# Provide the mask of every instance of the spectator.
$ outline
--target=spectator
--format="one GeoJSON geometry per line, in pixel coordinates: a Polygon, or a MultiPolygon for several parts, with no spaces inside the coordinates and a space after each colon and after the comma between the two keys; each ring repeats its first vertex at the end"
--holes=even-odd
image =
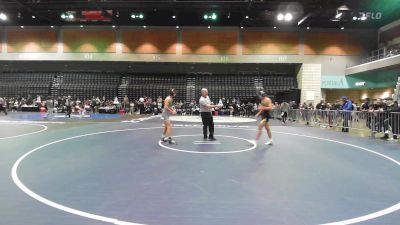
{"type": "Polygon", "coordinates": [[[345,96],[343,96],[342,99],[342,103],[341,110],[343,110],[342,115],[343,121],[343,125],[342,132],[349,132],[349,120],[351,120],[351,113],[347,111],[351,111],[353,110],[353,106],[352,101],[345,96]]]}
{"type": "Polygon", "coordinates": [[[321,110],[325,110],[326,108],[326,104],[324,100],[321,100],[320,103],[319,102],[316,106],[316,109],[321,110]]]}
{"type": "Polygon", "coordinates": [[[400,109],[397,101],[393,101],[395,102],[388,104],[388,106],[385,113],[384,128],[384,137],[381,138],[386,140],[389,139],[389,132],[390,128],[393,134],[393,139],[397,139],[398,138],[397,136],[399,133],[399,118],[400,114],[393,114],[395,113],[399,113],[400,111],[400,109]]]}
{"type": "Polygon", "coordinates": [[[48,117],[48,118],[52,116],[54,112],[54,102],[52,98],[51,97],[47,97],[49,98],[46,100],[46,104],[45,104],[47,111],[46,117],[48,117]]]}
{"type": "Polygon", "coordinates": [[[5,105],[6,103],[4,99],[0,97],[0,112],[2,112],[2,110],[5,114],[6,116],[7,114],[7,113],[5,105]]]}
{"type": "Polygon", "coordinates": [[[163,107],[163,100],[161,96],[160,95],[157,99],[157,108],[158,112],[161,112],[163,107]]]}
{"type": "Polygon", "coordinates": [[[131,101],[129,105],[130,107],[129,112],[130,116],[131,114],[132,116],[135,111],[135,104],[132,100],[132,103],[131,101]]]}
{"type": "Polygon", "coordinates": [[[361,111],[368,111],[370,109],[370,105],[369,98],[365,98],[363,103],[361,105],[361,111]]]}
{"type": "Polygon", "coordinates": [[[281,105],[280,107],[281,111],[282,122],[285,124],[286,124],[286,121],[288,116],[289,108],[289,104],[284,100],[281,105]]]}
{"type": "Polygon", "coordinates": [[[71,118],[72,109],[72,105],[71,96],[69,96],[65,99],[66,113],[66,117],[71,118]]]}
{"type": "Polygon", "coordinates": [[[129,99],[127,95],[125,95],[123,99],[122,105],[122,109],[123,108],[125,113],[128,112],[129,108],[129,99]]]}

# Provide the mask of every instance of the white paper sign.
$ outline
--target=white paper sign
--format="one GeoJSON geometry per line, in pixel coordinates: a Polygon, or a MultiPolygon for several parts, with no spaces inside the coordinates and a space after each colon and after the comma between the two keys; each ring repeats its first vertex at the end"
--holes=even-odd
{"type": "Polygon", "coordinates": [[[309,101],[314,101],[315,97],[315,92],[313,91],[307,91],[306,94],[306,100],[309,101]]]}

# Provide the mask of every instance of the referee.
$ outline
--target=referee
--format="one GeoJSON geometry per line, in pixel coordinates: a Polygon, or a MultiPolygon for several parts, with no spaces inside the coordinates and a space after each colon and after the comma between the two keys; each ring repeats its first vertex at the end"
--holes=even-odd
{"type": "Polygon", "coordinates": [[[201,91],[201,96],[199,101],[200,109],[201,116],[203,125],[203,134],[205,141],[207,138],[211,141],[215,141],[214,134],[214,124],[212,114],[212,108],[217,107],[217,105],[212,104],[208,95],[208,90],[204,87],[201,91]],[[207,134],[207,128],[209,131],[209,137],[207,134]]]}

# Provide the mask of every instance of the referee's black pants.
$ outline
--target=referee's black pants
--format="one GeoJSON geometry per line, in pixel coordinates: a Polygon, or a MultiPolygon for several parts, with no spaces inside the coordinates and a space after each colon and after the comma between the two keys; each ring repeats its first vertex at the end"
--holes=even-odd
{"type": "Polygon", "coordinates": [[[213,117],[211,112],[201,112],[201,116],[203,125],[203,134],[204,138],[210,137],[208,138],[214,138],[214,126],[213,117]],[[208,137],[207,132],[209,130],[210,135],[208,137]]]}

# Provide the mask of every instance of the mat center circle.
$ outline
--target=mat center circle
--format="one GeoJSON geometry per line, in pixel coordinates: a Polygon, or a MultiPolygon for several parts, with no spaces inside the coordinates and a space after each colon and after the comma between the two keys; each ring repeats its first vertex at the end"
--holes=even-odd
{"type": "Polygon", "coordinates": [[[167,141],[165,142],[161,140],[159,141],[159,145],[164,149],[175,151],[190,153],[215,154],[219,154],[236,153],[248,151],[252,150],[256,148],[256,146],[251,140],[243,138],[233,136],[221,135],[215,135],[216,140],[212,141],[207,139],[203,139],[202,135],[196,134],[190,135],[177,135],[172,137],[178,144],[171,144],[167,141]]]}

